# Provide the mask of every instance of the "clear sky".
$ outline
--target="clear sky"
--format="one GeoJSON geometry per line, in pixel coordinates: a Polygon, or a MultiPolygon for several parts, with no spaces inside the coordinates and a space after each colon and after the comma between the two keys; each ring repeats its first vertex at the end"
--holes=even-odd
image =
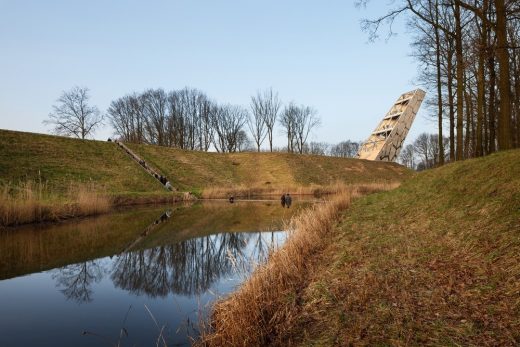
{"type": "MultiPolygon", "coordinates": [[[[0,128],[36,132],[49,132],[49,128],[42,124],[61,92],[76,85],[89,87],[91,91],[91,102],[105,112],[111,100],[131,92],[150,88],[179,89],[187,86],[200,89],[217,101],[248,106],[250,97],[258,90],[273,87],[284,102],[292,101],[317,108],[323,125],[312,134],[312,140],[336,143],[346,139],[364,140],[400,94],[416,88],[417,63],[410,56],[410,38],[401,22],[395,26],[398,36],[386,42],[369,43],[367,34],[360,29],[360,19],[377,16],[385,11],[387,1],[373,0],[367,9],[356,9],[353,0],[321,1],[284,0],[142,1],[0,0],[0,128]]],[[[436,132],[435,124],[427,117],[428,113],[424,107],[415,121],[407,143],[421,132],[436,132]]],[[[105,139],[113,133],[107,124],[95,134],[94,138],[105,139]]],[[[284,144],[282,135],[278,134],[277,144],[284,144]]]]}

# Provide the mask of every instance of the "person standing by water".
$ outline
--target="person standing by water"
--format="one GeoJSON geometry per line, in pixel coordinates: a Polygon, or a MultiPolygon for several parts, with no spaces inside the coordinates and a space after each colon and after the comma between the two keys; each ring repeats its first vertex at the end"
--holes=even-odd
{"type": "Polygon", "coordinates": [[[287,208],[291,208],[290,207],[292,203],[292,198],[288,192],[285,197],[285,206],[286,204],[287,208]]]}
{"type": "Polygon", "coordinates": [[[282,208],[285,208],[286,203],[286,199],[285,194],[282,194],[281,198],[281,202],[282,208]]]}

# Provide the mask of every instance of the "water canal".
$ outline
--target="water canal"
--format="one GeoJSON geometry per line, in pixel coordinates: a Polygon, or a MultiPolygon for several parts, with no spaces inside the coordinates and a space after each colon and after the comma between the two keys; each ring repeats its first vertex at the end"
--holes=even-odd
{"type": "Polygon", "coordinates": [[[265,257],[271,246],[282,244],[285,238],[283,225],[291,216],[309,206],[311,202],[295,201],[290,209],[282,208],[277,201],[240,201],[233,204],[222,202],[199,202],[189,205],[175,205],[127,209],[107,215],[52,225],[23,227],[0,232],[0,346],[115,346],[144,346],[155,345],[159,336],[170,346],[190,345],[190,337],[197,337],[199,317],[207,314],[211,302],[235,289],[247,276],[254,264],[265,257]]]}

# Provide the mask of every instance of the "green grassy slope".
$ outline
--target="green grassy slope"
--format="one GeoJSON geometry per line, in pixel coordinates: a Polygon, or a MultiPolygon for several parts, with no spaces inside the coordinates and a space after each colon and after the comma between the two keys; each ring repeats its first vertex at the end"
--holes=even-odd
{"type": "Polygon", "coordinates": [[[129,147],[168,177],[174,186],[182,190],[201,189],[205,187],[243,185],[258,187],[308,186],[312,184],[317,185],[330,185],[339,181],[349,183],[391,182],[400,181],[410,176],[411,172],[402,166],[392,163],[381,163],[354,159],[336,158],[312,155],[298,155],[282,153],[243,153],[227,154],[187,151],[156,146],[128,144],[129,147]]]}
{"type": "Polygon", "coordinates": [[[401,187],[393,191],[373,195],[357,200],[345,214],[306,289],[301,293],[300,324],[291,330],[291,337],[304,345],[437,345],[441,346],[520,345],[520,150],[500,153],[481,159],[469,160],[422,173],[403,183],[401,187]]]}
{"type": "Polygon", "coordinates": [[[87,141],[62,137],[12,131],[0,130],[0,183],[16,183],[31,180],[35,182],[41,181],[47,183],[49,190],[60,193],[65,191],[71,182],[94,182],[107,189],[109,193],[115,194],[137,192],[164,192],[163,188],[150,176],[145,173],[137,164],[128,159],[127,155],[118,148],[114,143],[98,141],[87,141]]]}
{"type": "MultiPolygon", "coordinates": [[[[158,169],[169,178],[174,187],[182,191],[199,191],[209,187],[252,186],[256,187],[326,185],[341,181],[349,183],[356,183],[400,181],[411,176],[411,171],[401,166],[391,163],[380,163],[350,159],[276,153],[249,153],[223,154],[181,150],[149,145],[127,145],[134,150],[150,164],[158,169]]],[[[51,192],[64,193],[72,182],[92,182],[114,195],[149,193],[160,194],[165,192],[161,185],[146,173],[120,149],[112,142],[82,140],[38,134],[0,130],[0,185],[8,183],[16,184],[30,180],[36,182],[43,181],[51,192]]]]}

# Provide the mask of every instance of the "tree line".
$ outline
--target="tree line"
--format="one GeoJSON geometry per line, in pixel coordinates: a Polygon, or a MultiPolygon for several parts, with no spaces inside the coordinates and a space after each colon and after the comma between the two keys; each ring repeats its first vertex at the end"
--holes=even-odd
{"type": "MultiPolygon", "coordinates": [[[[442,165],[447,160],[453,161],[490,154],[496,151],[520,147],[520,1],[514,0],[397,0],[384,16],[363,21],[363,28],[368,31],[371,39],[377,38],[384,23],[389,25],[389,35],[392,35],[392,25],[398,16],[405,15],[414,34],[413,43],[414,55],[421,65],[420,80],[435,98],[429,98],[428,105],[434,114],[438,129],[435,159],[437,165],[442,165]],[[449,131],[446,142],[444,132],[445,123],[449,131]],[[444,155],[447,148],[448,156],[444,155]]],[[[366,5],[370,0],[360,0],[357,4],[366,5]]]]}
{"type": "Polygon", "coordinates": [[[246,150],[260,151],[262,145],[266,140],[270,151],[274,151],[273,140],[276,125],[287,137],[287,152],[303,153],[307,150],[309,134],[321,123],[316,110],[308,106],[296,104],[292,102],[282,107],[282,103],[277,93],[270,88],[251,97],[249,108],[238,105],[216,103],[200,90],[191,88],[168,91],[161,89],[150,89],[140,93],[133,93],[117,98],[111,102],[106,114],[101,114],[97,107],[89,105],[89,88],[75,87],[68,91],[64,91],[53,107],[54,111],[44,123],[54,126],[53,131],[58,134],[86,138],[106,121],[112,126],[115,135],[122,141],[136,143],[144,143],[190,150],[208,151],[212,147],[218,152],[234,152],[246,150]]]}
{"type": "Polygon", "coordinates": [[[442,146],[439,142],[438,134],[434,134],[422,133],[411,143],[405,146],[401,151],[399,158],[400,163],[414,170],[421,171],[427,169],[433,168],[439,165],[439,153],[445,161],[449,160],[449,137],[443,137],[442,146]],[[441,145],[442,147],[442,153],[441,150],[441,145]]]}

